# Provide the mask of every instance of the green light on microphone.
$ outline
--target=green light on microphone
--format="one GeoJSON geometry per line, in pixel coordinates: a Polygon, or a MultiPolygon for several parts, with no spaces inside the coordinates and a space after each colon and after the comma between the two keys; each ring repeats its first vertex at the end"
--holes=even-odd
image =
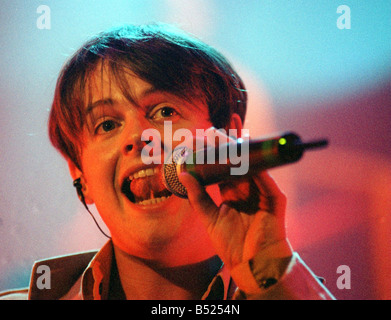
{"type": "Polygon", "coordinates": [[[288,142],[287,141],[286,139],[282,137],[283,138],[280,138],[278,142],[279,142],[280,145],[284,145],[288,142]]]}

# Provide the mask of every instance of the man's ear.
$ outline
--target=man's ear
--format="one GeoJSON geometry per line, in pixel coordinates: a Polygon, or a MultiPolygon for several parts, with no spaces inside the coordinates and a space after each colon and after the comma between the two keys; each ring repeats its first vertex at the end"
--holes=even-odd
{"type": "Polygon", "coordinates": [[[227,127],[227,134],[229,134],[229,129],[236,129],[236,138],[241,138],[242,131],[243,125],[242,121],[240,117],[237,113],[233,113],[230,119],[229,123],[227,127]]]}
{"type": "MultiPolygon", "coordinates": [[[[73,161],[69,159],[67,162],[68,162],[68,166],[70,174],[74,182],[76,179],[80,179],[80,183],[81,187],[80,191],[82,192],[86,204],[93,204],[94,202],[89,196],[88,187],[83,175],[83,173],[73,161]]],[[[80,199],[80,194],[79,197],[80,199]]]]}

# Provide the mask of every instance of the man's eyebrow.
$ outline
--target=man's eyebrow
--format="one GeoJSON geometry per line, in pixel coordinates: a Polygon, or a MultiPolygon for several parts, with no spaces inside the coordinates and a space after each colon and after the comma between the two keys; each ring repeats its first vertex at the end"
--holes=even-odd
{"type": "MultiPolygon", "coordinates": [[[[103,98],[87,105],[86,112],[87,115],[92,112],[93,109],[97,107],[109,105],[111,106],[115,104],[115,100],[111,98],[103,98]]],[[[156,93],[160,93],[164,94],[164,91],[159,90],[152,86],[152,87],[149,88],[144,90],[140,95],[139,99],[137,100],[141,100],[144,98],[146,98],[150,95],[156,93]]]]}
{"type": "Polygon", "coordinates": [[[88,105],[86,109],[86,113],[87,115],[92,112],[93,109],[100,106],[111,105],[115,104],[114,103],[114,102],[111,98],[107,98],[105,99],[101,99],[89,104],[88,105]]]}

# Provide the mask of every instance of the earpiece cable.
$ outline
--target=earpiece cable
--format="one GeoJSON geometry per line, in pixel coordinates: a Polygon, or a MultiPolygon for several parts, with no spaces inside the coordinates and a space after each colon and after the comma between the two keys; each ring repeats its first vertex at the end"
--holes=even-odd
{"type": "Polygon", "coordinates": [[[82,186],[80,180],[80,178],[74,180],[73,184],[77,191],[78,196],[80,200],[92,218],[98,228],[103,235],[110,239],[112,238],[106,234],[101,228],[99,225],[99,224],[94,216],[89,209],[85,201],[84,195],[82,191],[82,186]]]}

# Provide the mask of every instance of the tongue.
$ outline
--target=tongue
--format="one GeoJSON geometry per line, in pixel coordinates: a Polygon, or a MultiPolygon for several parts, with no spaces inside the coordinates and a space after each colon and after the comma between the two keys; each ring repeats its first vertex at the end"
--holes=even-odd
{"type": "Polygon", "coordinates": [[[157,197],[159,197],[158,193],[161,193],[166,190],[161,180],[158,176],[150,176],[152,177],[139,178],[132,181],[130,186],[130,190],[134,195],[137,201],[139,201],[157,197]]]}

